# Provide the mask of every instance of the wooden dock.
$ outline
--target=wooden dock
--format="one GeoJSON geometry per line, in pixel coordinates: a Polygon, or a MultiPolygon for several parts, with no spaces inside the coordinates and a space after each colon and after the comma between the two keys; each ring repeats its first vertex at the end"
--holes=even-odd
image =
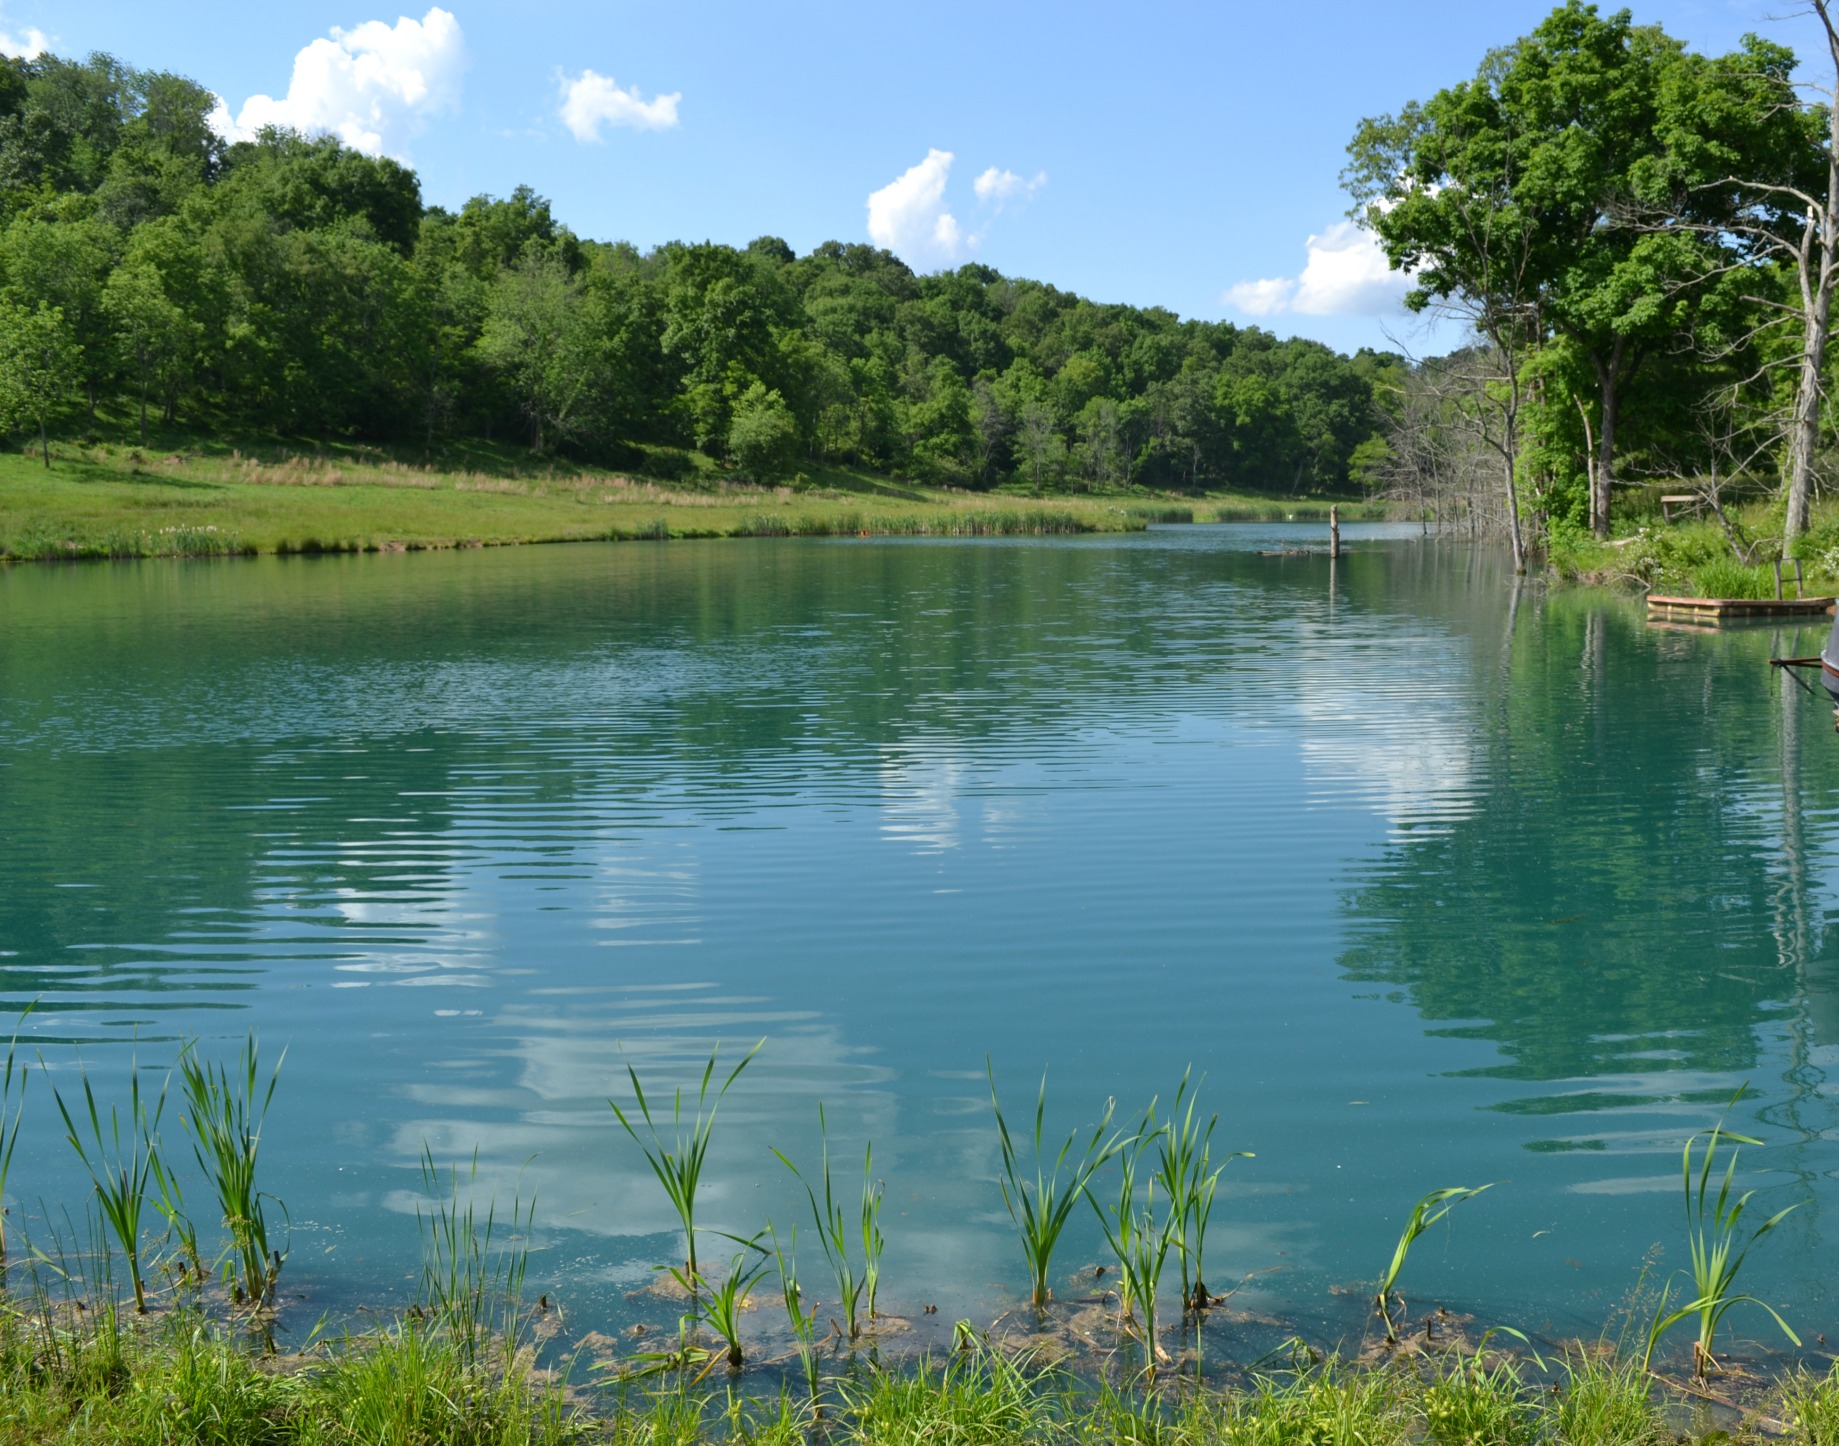
{"type": "Polygon", "coordinates": [[[1728,599],[1649,595],[1646,600],[1649,619],[1714,624],[1727,621],[1795,616],[1803,617],[1832,614],[1835,600],[1831,597],[1758,599],[1728,599]]]}

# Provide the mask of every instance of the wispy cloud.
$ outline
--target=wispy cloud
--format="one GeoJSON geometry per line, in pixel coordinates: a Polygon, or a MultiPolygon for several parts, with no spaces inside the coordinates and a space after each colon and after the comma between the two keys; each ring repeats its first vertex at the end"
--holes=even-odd
{"type": "Polygon", "coordinates": [[[1047,182],[1045,171],[1028,180],[1013,171],[991,166],[975,178],[971,187],[985,215],[982,225],[967,231],[949,205],[945,194],[955,158],[953,152],[931,148],[924,159],[867,197],[868,231],[872,241],[918,267],[952,262],[981,245],[992,218],[1009,206],[1025,203],[1047,182]]]}
{"type": "Polygon", "coordinates": [[[636,87],[621,89],[612,78],[586,68],[577,78],[561,77],[562,100],[559,112],[561,119],[579,142],[599,141],[603,125],[630,127],[636,129],[667,129],[677,126],[681,92],[663,94],[646,101],[636,87]]]}
{"type": "Polygon", "coordinates": [[[1031,179],[1026,179],[1012,171],[991,166],[977,177],[973,185],[978,200],[999,210],[1011,202],[1025,202],[1047,183],[1046,171],[1040,171],[1031,179]]]}
{"type": "Polygon", "coordinates": [[[1267,316],[1285,313],[1312,315],[1380,315],[1397,310],[1410,284],[1409,275],[1392,270],[1374,235],[1353,221],[1340,221],[1308,239],[1306,263],[1299,275],[1239,282],[1225,290],[1224,302],[1249,316],[1267,316]]]}

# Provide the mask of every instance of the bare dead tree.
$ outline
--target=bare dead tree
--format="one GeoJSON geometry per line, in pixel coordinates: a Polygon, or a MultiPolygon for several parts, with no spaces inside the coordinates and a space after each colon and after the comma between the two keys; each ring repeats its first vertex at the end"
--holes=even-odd
{"type": "Polygon", "coordinates": [[[1386,428],[1389,456],[1375,468],[1383,497],[1407,505],[1444,531],[1457,530],[1474,539],[1512,537],[1519,522],[1516,499],[1500,488],[1499,460],[1503,439],[1496,410],[1485,401],[1488,387],[1501,384],[1505,364],[1485,346],[1474,346],[1444,357],[1415,362],[1388,397],[1386,428]]]}
{"type": "Polygon", "coordinates": [[[1812,0],[1813,9],[1823,27],[1834,82],[1823,90],[1827,101],[1826,190],[1823,202],[1807,197],[1794,262],[1801,300],[1803,336],[1789,440],[1788,488],[1784,540],[1788,545],[1808,527],[1823,396],[1822,372],[1829,338],[1835,285],[1839,282],[1839,142],[1839,36],[1828,0],[1812,0]]]}

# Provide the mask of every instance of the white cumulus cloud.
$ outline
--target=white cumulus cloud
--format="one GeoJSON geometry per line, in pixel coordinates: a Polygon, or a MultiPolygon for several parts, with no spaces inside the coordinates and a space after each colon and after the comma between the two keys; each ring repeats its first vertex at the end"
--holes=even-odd
{"type": "Polygon", "coordinates": [[[967,241],[954,215],[946,207],[944,195],[954,157],[952,152],[930,148],[926,158],[867,198],[868,229],[871,240],[878,246],[895,253],[911,264],[955,260],[967,241]]]}
{"type": "Polygon", "coordinates": [[[457,108],[465,59],[463,36],[454,14],[435,6],[419,21],[400,16],[393,26],[373,19],[348,30],[336,27],[297,52],[286,96],[251,95],[232,121],[227,102],[212,112],[212,124],[229,139],[248,139],[265,126],[282,126],[309,133],[332,133],[348,146],[374,154],[401,154],[406,141],[432,114],[457,108]]]}
{"type": "Polygon", "coordinates": [[[16,59],[33,59],[46,52],[50,47],[49,37],[42,31],[34,27],[28,27],[22,36],[16,37],[9,31],[0,31],[0,56],[16,59]]]}
{"type": "Polygon", "coordinates": [[[1396,310],[1411,282],[1407,274],[1393,271],[1373,234],[1353,221],[1340,221],[1321,234],[1308,237],[1306,263],[1300,275],[1239,282],[1225,291],[1225,302],[1248,315],[1266,316],[1287,312],[1309,315],[1379,315],[1396,310]]]}
{"type": "Polygon", "coordinates": [[[591,69],[586,69],[573,80],[564,75],[561,80],[562,100],[559,113],[564,123],[579,142],[599,141],[602,125],[626,126],[638,129],[665,129],[677,126],[681,92],[659,95],[647,102],[636,88],[621,89],[611,77],[601,75],[591,69]]]}
{"type": "Polygon", "coordinates": [[[980,174],[974,182],[974,192],[981,203],[992,204],[999,210],[1010,201],[1027,201],[1047,182],[1046,172],[1040,171],[1031,179],[1026,179],[1013,171],[992,166],[980,174]]]}

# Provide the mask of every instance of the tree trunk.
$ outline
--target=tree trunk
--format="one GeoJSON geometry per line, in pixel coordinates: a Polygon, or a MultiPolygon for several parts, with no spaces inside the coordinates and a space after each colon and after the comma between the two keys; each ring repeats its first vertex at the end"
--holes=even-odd
{"type": "Polygon", "coordinates": [[[1510,444],[1504,451],[1504,476],[1511,547],[1515,574],[1522,575],[1526,572],[1525,548],[1518,513],[1514,447],[1510,444]]]}
{"type": "Polygon", "coordinates": [[[1600,427],[1597,439],[1597,456],[1592,484],[1594,490],[1592,510],[1594,530],[1599,538],[1608,538],[1611,530],[1612,489],[1614,484],[1614,451],[1619,411],[1619,387],[1624,341],[1618,337],[1606,366],[1599,360],[1592,358],[1598,374],[1600,395],[1600,427]]]}
{"type": "Polygon", "coordinates": [[[45,417],[42,410],[39,416],[39,427],[41,442],[41,448],[44,467],[48,470],[50,465],[45,417]]]}
{"type": "Polygon", "coordinates": [[[1596,480],[1596,457],[1594,436],[1587,409],[1582,398],[1573,393],[1573,401],[1579,411],[1585,435],[1585,458],[1587,474],[1587,492],[1589,512],[1589,528],[1594,535],[1599,533],[1599,514],[1596,480]]]}
{"type": "MultiPolygon", "coordinates": [[[[1789,547],[1809,526],[1814,464],[1818,441],[1823,366],[1829,337],[1836,274],[1834,254],[1839,223],[1839,103],[1829,107],[1827,199],[1824,208],[1810,207],[1805,220],[1798,262],[1804,329],[1795,400],[1790,425],[1784,548],[1789,547]]],[[[1815,8],[1825,28],[1836,83],[1839,87],[1839,40],[1824,0],[1815,0],[1815,8]]]]}

